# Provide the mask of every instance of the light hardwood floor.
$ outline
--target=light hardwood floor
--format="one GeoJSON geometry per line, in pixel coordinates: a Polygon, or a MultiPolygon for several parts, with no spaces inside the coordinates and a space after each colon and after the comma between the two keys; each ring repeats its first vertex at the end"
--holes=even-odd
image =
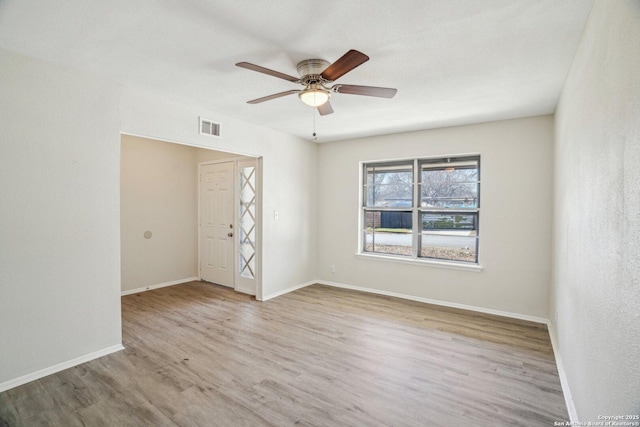
{"type": "Polygon", "coordinates": [[[0,394],[0,425],[19,426],[136,426],[140,425],[221,426],[547,426],[568,418],[547,330],[544,325],[323,286],[314,285],[263,303],[224,287],[197,282],[122,297],[124,351],[112,354],[0,394]]]}

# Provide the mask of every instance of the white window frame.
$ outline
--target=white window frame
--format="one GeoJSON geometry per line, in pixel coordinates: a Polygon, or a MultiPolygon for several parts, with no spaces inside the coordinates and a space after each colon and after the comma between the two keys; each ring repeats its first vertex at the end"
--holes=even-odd
{"type": "Polygon", "coordinates": [[[480,194],[481,180],[480,153],[475,153],[426,157],[364,161],[360,162],[358,212],[359,210],[358,233],[358,250],[356,254],[357,258],[427,266],[479,272],[483,269],[480,263],[480,194]],[[438,212],[447,212],[458,213],[462,210],[446,208],[438,209],[421,207],[420,189],[421,173],[421,165],[427,163],[434,163],[439,161],[443,163],[460,163],[466,161],[477,161],[478,173],[478,200],[477,207],[463,210],[465,212],[477,214],[476,239],[476,262],[420,257],[420,246],[422,231],[420,227],[414,225],[421,223],[420,219],[421,213],[438,212]],[[391,208],[365,207],[366,195],[366,170],[369,165],[387,165],[410,162],[413,164],[412,201],[411,207],[391,208]],[[365,217],[366,211],[392,211],[411,212],[412,216],[412,256],[370,252],[365,251],[364,233],[366,222],[365,217]]]}

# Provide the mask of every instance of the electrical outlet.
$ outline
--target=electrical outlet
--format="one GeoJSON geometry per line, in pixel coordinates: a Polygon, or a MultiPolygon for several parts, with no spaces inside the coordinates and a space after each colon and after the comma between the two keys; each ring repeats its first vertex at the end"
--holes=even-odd
{"type": "Polygon", "coordinates": [[[331,265],[330,267],[330,271],[331,273],[335,273],[336,272],[336,268],[335,265],[331,265]]]}
{"type": "Polygon", "coordinates": [[[279,218],[279,213],[278,211],[274,211],[274,220],[276,220],[276,222],[279,218]]]}

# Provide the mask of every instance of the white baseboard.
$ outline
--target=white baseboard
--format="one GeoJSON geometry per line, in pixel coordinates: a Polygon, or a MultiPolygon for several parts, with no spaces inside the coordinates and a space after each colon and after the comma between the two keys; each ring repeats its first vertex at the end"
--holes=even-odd
{"type": "Polygon", "coordinates": [[[559,350],[555,329],[557,328],[555,326],[550,320],[547,325],[552,345],[559,376],[565,401],[570,420],[573,425],[580,425],[578,418],[577,413],[570,389],[566,373],[559,350]]]}
{"type": "Polygon", "coordinates": [[[75,358],[35,372],[7,381],[0,383],[0,393],[8,390],[39,379],[64,370],[98,358],[124,349],[121,343],[113,346],[75,358]]]}
{"type": "Polygon", "coordinates": [[[540,323],[547,324],[548,320],[544,318],[516,313],[497,310],[475,306],[468,305],[426,298],[376,289],[363,287],[328,281],[320,280],[314,282],[320,284],[329,286],[354,290],[376,294],[400,298],[415,301],[442,306],[461,309],[500,316],[540,323]]]}
{"type": "Polygon", "coordinates": [[[154,285],[147,286],[131,290],[122,291],[120,296],[124,296],[128,295],[147,291],[164,287],[200,280],[200,277],[190,277],[192,278],[187,278],[158,284],[154,285]]]}
{"type": "Polygon", "coordinates": [[[313,280],[308,282],[297,285],[295,285],[280,291],[266,295],[263,295],[261,301],[266,301],[268,300],[294,291],[320,282],[316,281],[318,280],[313,280]]]}

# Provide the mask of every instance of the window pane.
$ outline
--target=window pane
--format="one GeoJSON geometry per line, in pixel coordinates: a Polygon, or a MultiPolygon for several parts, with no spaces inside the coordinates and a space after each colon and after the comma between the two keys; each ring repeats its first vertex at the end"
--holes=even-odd
{"type": "Polygon", "coordinates": [[[367,166],[366,171],[366,195],[365,206],[370,207],[411,207],[413,199],[413,165],[410,163],[407,164],[386,166],[367,166]]]}
{"type": "Polygon", "coordinates": [[[407,211],[399,212],[377,211],[365,211],[365,226],[363,236],[364,242],[363,243],[364,252],[370,252],[411,256],[412,254],[412,213],[407,211]]]}
{"type": "Polygon", "coordinates": [[[478,171],[477,166],[463,165],[465,166],[431,167],[428,165],[422,165],[421,178],[421,207],[428,207],[451,208],[478,208],[478,171]]]}
{"type": "Polygon", "coordinates": [[[430,258],[459,261],[477,262],[476,243],[477,241],[475,236],[466,236],[460,235],[456,236],[433,234],[423,234],[421,237],[421,249],[420,256],[430,258]]]}
{"type": "Polygon", "coordinates": [[[255,274],[255,265],[256,243],[255,232],[256,224],[255,205],[256,201],[255,180],[255,167],[242,167],[240,170],[240,206],[239,239],[240,246],[239,255],[239,270],[242,277],[253,279],[255,274]]]}
{"type": "Polygon", "coordinates": [[[422,231],[435,230],[445,230],[449,231],[462,230],[477,230],[477,213],[458,213],[454,214],[432,213],[421,213],[422,222],[422,231]]]}

